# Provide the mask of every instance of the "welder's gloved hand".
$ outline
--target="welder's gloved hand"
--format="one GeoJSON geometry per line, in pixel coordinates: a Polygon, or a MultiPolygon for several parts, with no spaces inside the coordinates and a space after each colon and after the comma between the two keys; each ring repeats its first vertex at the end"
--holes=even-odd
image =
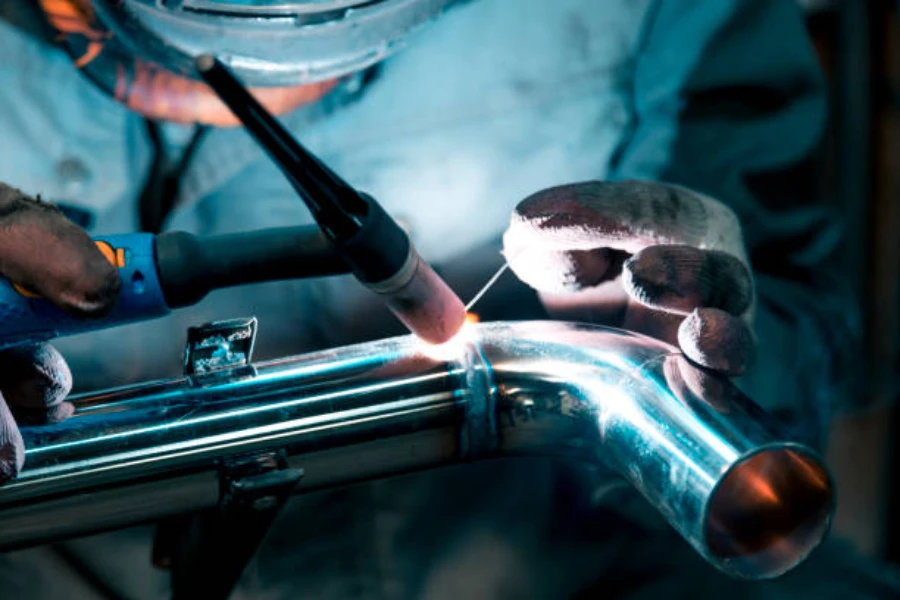
{"type": "Polygon", "coordinates": [[[753,358],[754,338],[750,327],[755,295],[739,223],[732,210],[715,200],[679,186],[654,182],[626,181],[581,183],[552,188],[530,196],[519,204],[504,237],[504,253],[513,271],[522,280],[540,292],[545,306],[556,317],[615,326],[643,333],[680,346],[685,355],[695,363],[733,376],[741,374],[753,358]]]}
{"type": "MultiPolygon", "coordinates": [[[[118,272],[106,259],[86,233],[52,207],[29,198],[11,187],[0,183],[0,275],[21,286],[50,300],[74,315],[86,318],[102,316],[113,308],[119,289],[118,272]]],[[[72,385],[71,374],[61,355],[47,343],[0,350],[0,484],[17,475],[24,462],[24,445],[15,421],[31,424],[60,421],[71,414],[72,406],[64,401],[72,385]]],[[[4,325],[0,320],[0,341],[4,325]]]]}

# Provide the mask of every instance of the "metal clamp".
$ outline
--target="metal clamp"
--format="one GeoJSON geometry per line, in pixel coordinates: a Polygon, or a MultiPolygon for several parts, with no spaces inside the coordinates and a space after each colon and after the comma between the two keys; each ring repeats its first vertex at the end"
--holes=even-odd
{"type": "Polygon", "coordinates": [[[213,322],[197,327],[189,327],[184,359],[184,371],[186,375],[196,375],[250,365],[257,329],[257,321],[255,317],[249,317],[213,322]]]}
{"type": "MultiPolygon", "coordinates": [[[[173,599],[202,598],[213,600],[228,598],[266,533],[304,474],[302,469],[289,468],[283,451],[269,451],[231,457],[219,463],[219,502],[215,508],[204,513],[173,518],[159,526],[154,551],[154,561],[171,569],[173,599]]],[[[255,368],[250,364],[257,328],[256,317],[213,322],[189,328],[184,360],[184,373],[201,385],[224,375],[233,380],[245,368],[252,377],[255,368]]]]}
{"type": "Polygon", "coordinates": [[[302,469],[288,468],[284,452],[264,452],[258,454],[236,457],[223,462],[220,467],[220,501],[216,508],[191,520],[182,530],[180,538],[173,548],[171,564],[173,599],[190,598],[227,599],[273,522],[304,474],[302,469]]]}
{"type": "Polygon", "coordinates": [[[288,468],[286,459],[283,452],[268,452],[246,456],[236,457],[224,462],[220,471],[220,485],[221,493],[219,509],[224,512],[239,510],[247,510],[262,511],[267,510],[279,504],[281,500],[291,493],[304,474],[302,469],[288,468]]]}

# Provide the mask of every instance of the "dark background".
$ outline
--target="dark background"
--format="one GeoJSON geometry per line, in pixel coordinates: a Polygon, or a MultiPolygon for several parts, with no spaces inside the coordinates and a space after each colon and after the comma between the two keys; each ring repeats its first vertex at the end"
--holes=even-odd
{"type": "Polygon", "coordinates": [[[853,285],[863,309],[866,331],[865,358],[867,372],[858,392],[868,409],[838,416],[831,435],[828,456],[837,477],[840,493],[835,530],[851,539],[864,552],[900,563],[900,410],[896,401],[900,398],[900,17],[895,0],[806,0],[808,28],[831,84],[832,116],[823,175],[823,200],[839,212],[846,227],[846,245],[843,255],[845,275],[853,285]]]}

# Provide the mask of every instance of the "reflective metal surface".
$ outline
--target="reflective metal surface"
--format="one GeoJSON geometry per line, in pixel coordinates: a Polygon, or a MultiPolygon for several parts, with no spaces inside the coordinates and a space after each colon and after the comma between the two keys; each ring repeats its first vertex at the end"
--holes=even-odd
{"type": "Polygon", "coordinates": [[[218,501],[217,469],[225,458],[260,450],[285,450],[291,466],[305,470],[298,492],[485,457],[544,456],[590,463],[605,462],[629,480],[708,561],[732,575],[750,578],[774,577],[799,563],[826,535],[833,509],[832,484],[826,467],[810,449],[779,439],[760,410],[728,382],[691,367],[675,349],[654,340],[611,329],[553,322],[476,324],[465,331],[467,337],[442,348],[429,348],[408,336],[220,372],[138,386],[80,398],[76,416],[63,424],[23,430],[27,448],[26,467],[20,478],[0,491],[0,547],[4,548],[154,519],[165,515],[212,506],[218,501]]]}
{"type": "Polygon", "coordinates": [[[213,54],[231,67],[246,84],[257,87],[295,85],[329,80],[361,70],[383,59],[400,48],[410,34],[438,16],[451,0],[296,0],[291,2],[234,0],[190,0],[161,3],[157,0],[89,0],[98,17],[132,51],[174,72],[194,78],[193,60],[202,54],[213,54]]]}

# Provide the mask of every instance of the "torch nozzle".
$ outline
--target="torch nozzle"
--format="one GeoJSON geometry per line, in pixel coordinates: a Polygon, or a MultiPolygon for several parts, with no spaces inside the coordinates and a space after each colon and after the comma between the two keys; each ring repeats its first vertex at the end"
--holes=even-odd
{"type": "Polygon", "coordinates": [[[462,329],[466,319],[466,310],[461,300],[427,263],[421,259],[411,245],[407,263],[395,276],[388,280],[368,285],[368,287],[383,297],[389,308],[402,323],[414,334],[427,343],[436,345],[448,342],[462,329]]]}
{"type": "Polygon", "coordinates": [[[235,115],[286,176],[312,213],[316,221],[358,280],[384,298],[392,312],[418,337],[431,344],[441,344],[450,340],[461,330],[465,320],[465,309],[461,300],[425,261],[421,259],[404,231],[373,198],[354,189],[298,142],[249,92],[223,64],[212,56],[204,55],[194,62],[198,73],[235,115]]]}

